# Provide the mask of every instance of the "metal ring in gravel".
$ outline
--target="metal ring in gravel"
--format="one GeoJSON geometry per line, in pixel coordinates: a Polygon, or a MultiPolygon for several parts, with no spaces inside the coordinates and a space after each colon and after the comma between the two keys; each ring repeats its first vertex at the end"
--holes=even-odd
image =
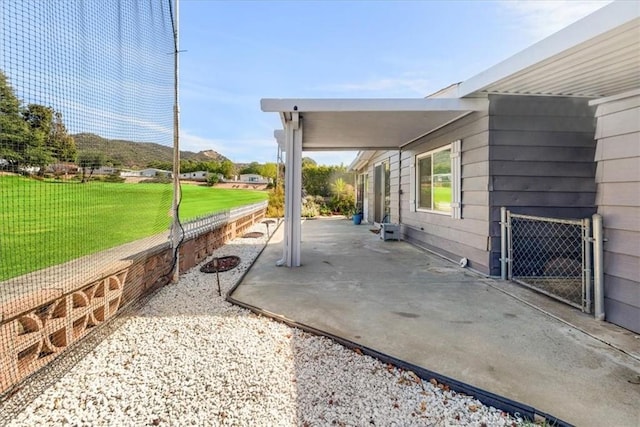
{"type": "Polygon", "coordinates": [[[238,256],[227,256],[223,257],[215,258],[209,262],[203,265],[200,269],[201,272],[208,273],[222,272],[230,270],[238,266],[241,260],[238,256]],[[217,266],[215,265],[217,261],[217,266]]]}
{"type": "Polygon", "coordinates": [[[260,238],[264,236],[264,233],[260,232],[250,232],[243,235],[242,238],[260,238]]]}

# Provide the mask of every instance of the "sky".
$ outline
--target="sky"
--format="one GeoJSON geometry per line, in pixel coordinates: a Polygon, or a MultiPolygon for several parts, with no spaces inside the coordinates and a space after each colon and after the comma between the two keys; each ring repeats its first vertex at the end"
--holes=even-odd
{"type": "MultiPolygon", "coordinates": [[[[181,149],[192,151],[212,149],[237,162],[275,162],[277,147],[272,132],[282,127],[278,114],[260,112],[260,98],[420,98],[475,75],[602,7],[610,1],[249,1],[223,1],[181,0],[179,4],[180,72],[181,149]]],[[[349,164],[355,157],[355,152],[306,152],[320,164],[349,164]]]]}

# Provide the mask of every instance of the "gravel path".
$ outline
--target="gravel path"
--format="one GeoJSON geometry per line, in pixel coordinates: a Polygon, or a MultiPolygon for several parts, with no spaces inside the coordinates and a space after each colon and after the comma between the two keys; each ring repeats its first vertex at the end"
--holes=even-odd
{"type": "MultiPolygon", "coordinates": [[[[153,425],[346,426],[470,425],[479,426],[510,426],[521,422],[494,408],[484,406],[475,399],[449,391],[445,386],[421,380],[411,372],[400,370],[337,344],[326,338],[314,336],[232,305],[217,295],[215,274],[205,274],[195,268],[180,278],[179,284],[164,287],[137,314],[99,345],[63,377],[34,401],[8,425],[17,426],[50,425],[153,425]]],[[[220,274],[223,293],[231,288],[250,265],[266,242],[264,237],[255,239],[237,239],[217,251],[214,256],[239,255],[243,261],[236,269],[220,274]]],[[[266,231],[265,226],[259,223],[251,231],[266,231]]]]}

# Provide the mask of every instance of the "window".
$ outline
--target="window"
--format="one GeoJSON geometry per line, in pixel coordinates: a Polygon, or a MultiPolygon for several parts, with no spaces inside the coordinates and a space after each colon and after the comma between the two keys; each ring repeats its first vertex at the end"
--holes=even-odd
{"type": "Polygon", "coordinates": [[[412,203],[416,210],[425,211],[450,215],[455,218],[460,218],[460,140],[432,151],[415,156],[414,195],[415,199],[412,203]]]}

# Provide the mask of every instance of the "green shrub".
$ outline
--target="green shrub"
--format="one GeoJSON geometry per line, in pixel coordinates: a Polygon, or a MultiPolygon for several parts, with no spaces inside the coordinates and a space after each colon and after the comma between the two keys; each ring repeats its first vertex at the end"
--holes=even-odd
{"type": "Polygon", "coordinates": [[[219,176],[216,174],[210,174],[206,181],[208,186],[213,186],[219,182],[219,176]]]}
{"type": "Polygon", "coordinates": [[[320,208],[316,202],[316,197],[312,196],[306,196],[303,200],[302,204],[302,208],[301,215],[303,217],[309,218],[318,216],[320,212],[320,208]]]}
{"type": "Polygon", "coordinates": [[[284,216],[284,201],[285,197],[284,192],[282,185],[279,185],[269,191],[269,195],[268,204],[266,215],[272,218],[279,218],[284,216]]]}
{"type": "Polygon", "coordinates": [[[102,180],[104,182],[118,183],[122,183],[125,182],[125,178],[120,176],[118,173],[114,173],[104,177],[102,180]]]}

